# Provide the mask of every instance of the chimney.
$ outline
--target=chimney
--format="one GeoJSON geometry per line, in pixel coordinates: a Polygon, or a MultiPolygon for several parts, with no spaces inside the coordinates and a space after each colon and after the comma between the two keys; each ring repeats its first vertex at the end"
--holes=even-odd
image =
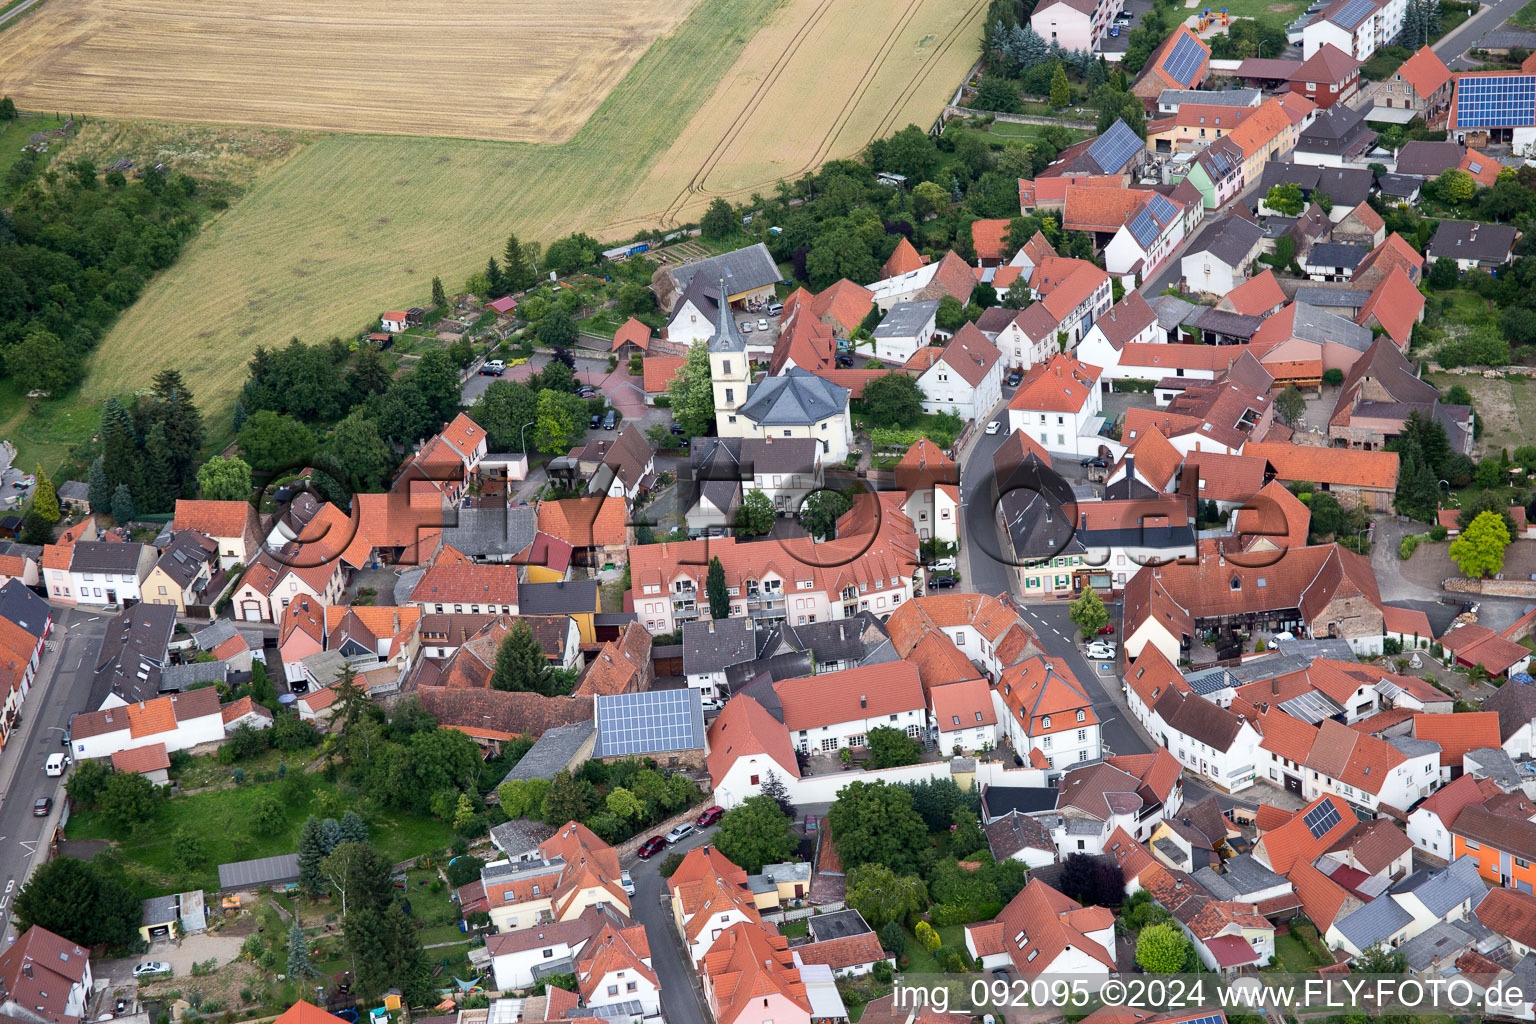
{"type": "Polygon", "coordinates": [[[715,631],[715,623],[712,618],[708,623],[708,632],[712,635],[715,631]]]}

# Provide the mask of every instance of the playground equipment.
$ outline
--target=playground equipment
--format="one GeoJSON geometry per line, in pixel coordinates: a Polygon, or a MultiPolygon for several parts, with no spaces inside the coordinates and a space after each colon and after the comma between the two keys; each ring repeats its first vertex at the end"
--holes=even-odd
{"type": "Polygon", "coordinates": [[[1219,23],[1222,28],[1226,28],[1229,23],[1229,12],[1227,8],[1223,8],[1218,12],[1212,12],[1210,8],[1204,8],[1199,16],[1197,32],[1203,33],[1209,28],[1219,23]]]}

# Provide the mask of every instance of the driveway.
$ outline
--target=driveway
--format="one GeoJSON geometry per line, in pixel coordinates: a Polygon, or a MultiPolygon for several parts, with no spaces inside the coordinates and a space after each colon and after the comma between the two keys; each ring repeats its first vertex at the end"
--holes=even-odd
{"type": "Polygon", "coordinates": [[[172,979],[186,979],[191,977],[193,965],[213,959],[221,966],[227,964],[238,956],[246,936],[242,934],[205,933],[185,937],[180,943],[168,940],[157,940],[143,956],[118,960],[98,961],[95,968],[95,976],[98,987],[110,985],[125,985],[133,982],[132,970],[137,963],[148,961],[161,961],[169,963],[173,968],[172,979]]]}

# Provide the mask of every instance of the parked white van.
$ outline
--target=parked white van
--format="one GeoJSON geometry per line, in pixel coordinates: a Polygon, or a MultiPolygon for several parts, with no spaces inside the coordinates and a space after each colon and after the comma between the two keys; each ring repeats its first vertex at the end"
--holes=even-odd
{"type": "Polygon", "coordinates": [[[52,777],[58,777],[63,775],[70,762],[69,758],[61,753],[55,753],[49,756],[45,764],[45,775],[52,777]]]}

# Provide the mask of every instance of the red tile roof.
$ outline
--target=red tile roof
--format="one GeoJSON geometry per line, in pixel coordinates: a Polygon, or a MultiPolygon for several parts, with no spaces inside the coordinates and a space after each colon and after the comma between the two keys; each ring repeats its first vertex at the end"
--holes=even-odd
{"type": "Polygon", "coordinates": [[[1284,305],[1287,300],[1271,269],[1266,268],[1263,272],[1241,284],[1228,293],[1223,302],[1222,306],[1230,306],[1233,311],[1248,316],[1263,316],[1284,305]]]}
{"type": "Polygon", "coordinates": [[[1276,471],[1276,478],[1285,481],[1306,481],[1381,490],[1394,490],[1397,484],[1398,457],[1396,452],[1372,451],[1305,446],[1264,442],[1251,442],[1243,448],[1243,454],[1267,459],[1276,471]]]}
{"type": "Polygon", "coordinates": [[[920,269],[927,262],[917,251],[910,241],[904,235],[898,242],[895,249],[882,268],[881,275],[882,279],[894,277],[920,269]]]}
{"type": "Polygon", "coordinates": [[[1357,318],[1357,323],[1368,328],[1372,326],[1372,321],[1383,328],[1400,347],[1406,349],[1411,339],[1413,329],[1426,305],[1426,298],[1411,282],[1400,266],[1392,266],[1370,295],[1357,318]]]}
{"type": "Polygon", "coordinates": [[[782,706],[784,727],[791,732],[848,722],[879,718],[903,712],[927,708],[917,668],[905,661],[892,664],[866,666],[812,676],[783,680],[772,684],[782,706]]]}
{"type": "Polygon", "coordinates": [[[973,243],[977,258],[985,260],[1001,260],[1006,258],[1005,247],[1009,230],[1010,220],[1006,218],[980,219],[972,222],[971,229],[973,243]]]}
{"type": "Polygon", "coordinates": [[[709,752],[707,762],[712,780],[718,786],[732,766],[741,757],[764,753],[792,778],[799,778],[798,763],[785,726],[771,715],[753,697],[737,694],[730,699],[718,717],[711,724],[707,733],[709,752]]]}
{"type": "Polygon", "coordinates": [[[173,530],[196,530],[215,538],[235,538],[250,535],[254,537],[259,535],[255,508],[247,502],[236,501],[195,500],[177,499],[173,524],[173,530]]]}
{"type": "Polygon", "coordinates": [[[1021,382],[1007,408],[1032,411],[1078,412],[1098,385],[1101,368],[1080,361],[1070,356],[1058,353],[1047,362],[1034,367],[1021,382]]]}
{"type": "Polygon", "coordinates": [[[965,323],[942,351],[941,360],[974,388],[980,385],[1001,357],[1001,353],[973,323],[965,323]]]}
{"type": "Polygon", "coordinates": [[[539,530],[576,548],[599,546],[624,546],[628,537],[624,499],[620,498],[602,497],[589,497],[540,502],[538,510],[539,530]]]}
{"type": "Polygon", "coordinates": [[[1485,748],[1501,748],[1498,713],[1493,711],[1449,714],[1418,714],[1414,716],[1413,734],[1415,738],[1440,744],[1442,751],[1440,760],[1442,766],[1461,767],[1463,757],[1468,751],[1485,748]]]}
{"type": "Polygon", "coordinates": [[[857,935],[843,936],[798,946],[794,949],[804,964],[824,964],[835,970],[870,964],[888,958],[875,932],[866,932],[857,935]]]}
{"type": "Polygon", "coordinates": [[[1289,821],[1261,835],[1255,845],[1255,856],[1277,873],[1288,875],[1296,864],[1310,865],[1313,860],[1351,830],[1359,819],[1342,798],[1329,794],[1311,801],[1289,821]],[[1306,824],[1306,815],[1326,803],[1333,806],[1337,820],[1322,836],[1315,836],[1306,824]]]}
{"type": "Polygon", "coordinates": [[[673,378],[686,362],[687,357],[682,355],[648,355],[642,360],[643,386],[647,394],[658,395],[670,390],[673,378]]]}
{"type": "Polygon", "coordinates": [[[1428,99],[1444,86],[1451,78],[1451,71],[1426,43],[1400,66],[1398,73],[1414,90],[1421,98],[1428,99]]]}
{"type": "Polygon", "coordinates": [[[115,752],[111,756],[112,766],[116,771],[135,774],[142,774],[159,770],[167,770],[171,767],[165,743],[155,743],[148,745],[115,752]]]}
{"type": "Polygon", "coordinates": [[[651,328],[634,317],[630,317],[625,322],[616,332],[612,346],[615,351],[627,343],[634,344],[643,352],[649,348],[651,337],[651,328]]]}

